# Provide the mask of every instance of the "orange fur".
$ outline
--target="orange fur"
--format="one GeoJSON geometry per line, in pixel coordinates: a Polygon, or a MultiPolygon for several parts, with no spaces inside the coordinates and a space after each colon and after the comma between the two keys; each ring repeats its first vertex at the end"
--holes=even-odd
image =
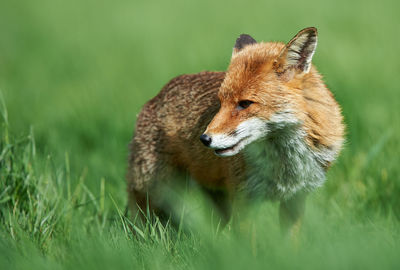
{"type": "MultiPolygon", "coordinates": [[[[199,140],[200,134],[225,134],[234,136],[235,131],[240,124],[249,119],[256,118],[267,122],[277,113],[284,109],[290,103],[290,108],[305,134],[304,141],[313,152],[335,149],[339,152],[342,144],[344,130],[340,108],[323,82],[321,76],[314,67],[307,66],[316,44],[316,30],[311,27],[300,32],[288,45],[273,42],[255,43],[248,38],[236,47],[227,72],[204,72],[197,74],[179,76],[166,85],[159,94],[145,105],[137,120],[135,135],[131,143],[131,153],[127,178],[131,210],[136,210],[136,204],[143,208],[144,194],[148,193],[155,209],[163,207],[161,198],[160,183],[167,183],[175,178],[171,176],[176,172],[188,172],[195,181],[208,190],[224,190],[231,199],[241,182],[245,181],[250,164],[242,152],[230,157],[221,157],[214,154],[212,149],[204,147],[199,140]],[[249,100],[253,102],[247,109],[238,109],[238,101],[249,100]]],[[[320,163],[325,169],[329,167],[330,161],[320,163]]]]}

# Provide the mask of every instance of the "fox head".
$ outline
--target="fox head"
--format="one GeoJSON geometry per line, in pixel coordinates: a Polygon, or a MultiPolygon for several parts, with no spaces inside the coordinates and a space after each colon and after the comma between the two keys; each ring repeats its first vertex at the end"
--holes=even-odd
{"type": "Polygon", "coordinates": [[[310,27],[302,30],[287,44],[272,42],[258,43],[248,35],[242,35],[236,40],[230,64],[218,94],[220,101],[220,109],[200,138],[205,145],[214,149],[216,154],[220,156],[231,156],[237,154],[247,145],[255,141],[268,136],[271,132],[271,127],[277,128],[295,124],[301,121],[301,107],[305,103],[301,92],[308,84],[319,80],[319,76],[312,66],[311,61],[317,45],[317,28],[310,27]]]}

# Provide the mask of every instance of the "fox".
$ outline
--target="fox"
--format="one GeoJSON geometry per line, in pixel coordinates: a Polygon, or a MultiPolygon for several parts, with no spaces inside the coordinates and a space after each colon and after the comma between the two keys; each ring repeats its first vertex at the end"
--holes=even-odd
{"type": "Polygon", "coordinates": [[[235,197],[242,196],[249,199],[258,198],[279,202],[279,222],[284,231],[297,229],[304,214],[306,196],[325,183],[327,171],[338,156],[343,146],[345,129],[341,109],[312,62],[317,44],[317,28],[309,27],[298,32],[287,44],[280,42],[257,42],[251,35],[243,34],[236,39],[229,66],[225,72],[204,71],[196,74],[187,74],[176,77],[163,87],[159,94],[144,105],[137,119],[134,135],[131,142],[127,178],[128,205],[133,215],[149,210],[157,215],[170,215],[164,187],[179,179],[178,174],[189,175],[208,195],[222,217],[228,221],[232,215],[232,206],[235,197]]]}

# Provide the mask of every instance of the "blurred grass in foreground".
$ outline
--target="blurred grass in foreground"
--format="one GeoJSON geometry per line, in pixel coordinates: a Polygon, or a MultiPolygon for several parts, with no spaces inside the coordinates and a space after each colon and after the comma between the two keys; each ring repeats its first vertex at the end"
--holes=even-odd
{"type": "Polygon", "coordinates": [[[277,210],[274,204],[268,203],[257,205],[252,208],[248,217],[248,228],[242,232],[234,231],[230,225],[219,231],[209,223],[206,217],[212,215],[207,205],[197,196],[190,195],[185,203],[184,219],[192,225],[183,231],[173,229],[169,225],[163,226],[157,220],[153,224],[148,223],[143,227],[132,227],[132,223],[122,215],[122,211],[115,204],[112,215],[106,212],[101,202],[108,196],[112,200],[112,195],[106,190],[94,195],[84,183],[83,177],[77,185],[70,185],[67,163],[58,168],[52,167],[50,159],[45,167],[36,166],[35,157],[35,145],[32,134],[19,140],[10,137],[6,143],[4,136],[1,141],[2,151],[0,161],[1,166],[0,175],[2,179],[0,199],[0,223],[2,227],[0,234],[0,268],[5,269],[130,269],[135,268],[158,269],[241,269],[245,268],[258,269],[264,268],[281,269],[322,269],[354,268],[371,269],[394,268],[399,265],[400,235],[399,221],[395,217],[372,214],[362,222],[349,212],[338,212],[337,205],[328,205],[322,208],[314,205],[317,198],[313,197],[309,203],[302,235],[298,246],[280,234],[277,222],[277,210]]]}
{"type": "Polygon", "coordinates": [[[134,268],[161,269],[246,268],[399,268],[400,170],[400,124],[399,63],[397,53],[400,40],[398,33],[400,3],[396,1],[303,1],[299,2],[265,1],[195,2],[178,0],[153,2],[122,0],[114,1],[69,1],[53,0],[33,1],[22,0],[0,2],[0,112],[0,269],[134,268]],[[239,34],[248,33],[258,40],[273,40],[288,41],[299,29],[315,25],[319,31],[319,42],[314,61],[343,109],[347,126],[347,144],[340,158],[329,172],[327,184],[312,195],[308,203],[301,244],[298,250],[279,234],[276,205],[268,202],[255,207],[250,217],[252,225],[250,233],[239,234],[227,228],[217,234],[209,223],[207,207],[198,198],[187,202],[185,220],[198,225],[183,234],[168,227],[147,224],[143,232],[134,238],[122,216],[126,201],[124,178],[128,143],[134,127],[135,116],[146,101],[157,93],[166,82],[176,75],[204,70],[224,70],[228,66],[232,45],[239,34]]]}

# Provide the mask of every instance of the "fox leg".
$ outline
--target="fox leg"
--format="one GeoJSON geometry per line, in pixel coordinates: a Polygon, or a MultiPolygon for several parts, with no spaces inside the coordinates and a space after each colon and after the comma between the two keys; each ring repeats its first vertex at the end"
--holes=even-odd
{"type": "Polygon", "coordinates": [[[154,213],[162,222],[166,222],[170,217],[169,207],[166,198],[161,194],[159,186],[163,186],[162,180],[158,179],[154,179],[156,183],[152,185],[157,187],[141,189],[143,190],[136,190],[134,189],[128,190],[128,203],[132,218],[140,217],[143,221],[147,221],[154,213]]]}
{"type": "Polygon", "coordinates": [[[128,204],[132,218],[140,216],[144,222],[147,216],[154,213],[161,218],[165,218],[166,214],[163,196],[160,191],[160,187],[165,183],[170,171],[165,163],[165,157],[157,151],[155,145],[151,143],[138,143],[138,141],[144,141],[144,139],[138,136],[131,146],[131,154],[129,162],[129,168],[127,178],[128,204]]]}
{"type": "Polygon", "coordinates": [[[305,210],[306,193],[300,193],[295,195],[291,198],[287,200],[282,200],[280,203],[279,215],[281,230],[284,234],[289,234],[292,239],[296,242],[300,232],[302,220],[305,210]]]}
{"type": "Polygon", "coordinates": [[[229,197],[228,191],[220,190],[204,189],[206,194],[209,196],[212,202],[221,218],[222,225],[226,225],[228,222],[231,216],[232,207],[232,203],[229,197]]]}

